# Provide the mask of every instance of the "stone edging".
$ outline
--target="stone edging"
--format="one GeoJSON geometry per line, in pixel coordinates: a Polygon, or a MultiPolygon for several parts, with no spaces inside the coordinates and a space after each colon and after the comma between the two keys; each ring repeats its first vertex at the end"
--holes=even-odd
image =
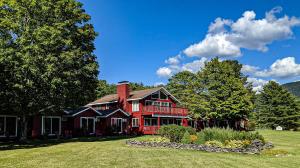
{"type": "Polygon", "coordinates": [[[149,142],[133,140],[127,140],[126,143],[128,145],[134,146],[149,147],[161,147],[179,149],[185,149],[202,151],[211,152],[226,152],[224,153],[232,152],[236,153],[253,154],[259,154],[262,150],[267,149],[273,148],[273,144],[269,142],[265,144],[264,144],[259,140],[254,140],[249,147],[245,148],[223,148],[211,146],[204,145],[190,144],[185,144],[170,142],[149,142]]]}

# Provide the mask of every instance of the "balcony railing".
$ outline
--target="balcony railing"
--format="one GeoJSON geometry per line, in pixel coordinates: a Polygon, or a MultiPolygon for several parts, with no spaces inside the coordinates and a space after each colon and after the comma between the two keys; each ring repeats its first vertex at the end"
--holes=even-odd
{"type": "Polygon", "coordinates": [[[187,116],[188,112],[188,110],[186,108],[172,107],[153,106],[144,106],[143,109],[143,114],[146,115],[151,114],[149,115],[154,115],[154,114],[158,115],[162,115],[179,116],[187,116]]]}

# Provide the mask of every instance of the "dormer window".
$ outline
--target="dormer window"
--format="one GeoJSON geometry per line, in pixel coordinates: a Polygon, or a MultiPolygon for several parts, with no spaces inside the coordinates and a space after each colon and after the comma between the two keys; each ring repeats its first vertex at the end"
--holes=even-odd
{"type": "Polygon", "coordinates": [[[158,92],[153,93],[151,96],[152,99],[158,99],[159,97],[159,92],[160,94],[159,90],[158,92]]]}
{"type": "Polygon", "coordinates": [[[164,100],[168,99],[168,96],[164,93],[160,91],[158,91],[154,93],[151,95],[152,100],[153,99],[159,99],[164,100]]]}

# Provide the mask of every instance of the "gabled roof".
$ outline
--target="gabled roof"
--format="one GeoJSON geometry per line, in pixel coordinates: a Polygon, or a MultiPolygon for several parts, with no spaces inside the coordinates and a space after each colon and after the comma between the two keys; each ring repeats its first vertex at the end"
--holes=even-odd
{"type": "MultiPolygon", "coordinates": [[[[158,87],[154,88],[148,89],[136,91],[131,91],[128,99],[126,100],[137,100],[142,99],[160,90],[163,90],[166,94],[170,95],[173,99],[179,102],[175,97],[168,92],[165,88],[161,87],[158,87]]],[[[113,103],[118,101],[118,95],[116,94],[109,94],[111,95],[107,95],[95,101],[88,104],[89,105],[102,104],[113,103]]]]}
{"type": "Polygon", "coordinates": [[[130,114],[126,112],[121,109],[110,109],[106,110],[99,110],[99,113],[100,111],[102,115],[100,115],[100,117],[105,118],[110,116],[119,111],[125,115],[128,116],[130,116],[130,114]]]}
{"type": "Polygon", "coordinates": [[[101,112],[98,111],[93,108],[84,106],[85,107],[81,107],[74,109],[68,109],[64,110],[64,114],[65,113],[70,116],[72,116],[72,117],[77,115],[88,110],[92,110],[93,111],[99,115],[101,116],[102,115],[101,112]]]}

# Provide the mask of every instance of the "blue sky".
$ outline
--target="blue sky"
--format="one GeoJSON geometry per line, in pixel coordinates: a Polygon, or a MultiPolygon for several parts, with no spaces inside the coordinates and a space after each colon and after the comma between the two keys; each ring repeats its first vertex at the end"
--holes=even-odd
{"type": "Polygon", "coordinates": [[[296,1],[278,0],[279,1],[261,0],[220,1],[214,0],[207,1],[189,0],[100,0],[95,1],[87,0],[80,0],[84,5],[86,12],[91,15],[94,26],[99,35],[95,41],[96,49],[95,53],[100,64],[100,71],[99,78],[104,79],[111,83],[115,83],[122,80],[128,80],[134,82],[142,82],[149,85],[161,82],[166,83],[169,76],[182,70],[195,71],[202,67],[202,63],[216,56],[220,56],[223,59],[236,59],[246,66],[244,71],[259,88],[268,80],[272,79],[282,83],[300,80],[300,3],[296,1]],[[174,59],[168,61],[169,57],[174,59]],[[215,22],[217,18],[221,19],[215,22]]]}

